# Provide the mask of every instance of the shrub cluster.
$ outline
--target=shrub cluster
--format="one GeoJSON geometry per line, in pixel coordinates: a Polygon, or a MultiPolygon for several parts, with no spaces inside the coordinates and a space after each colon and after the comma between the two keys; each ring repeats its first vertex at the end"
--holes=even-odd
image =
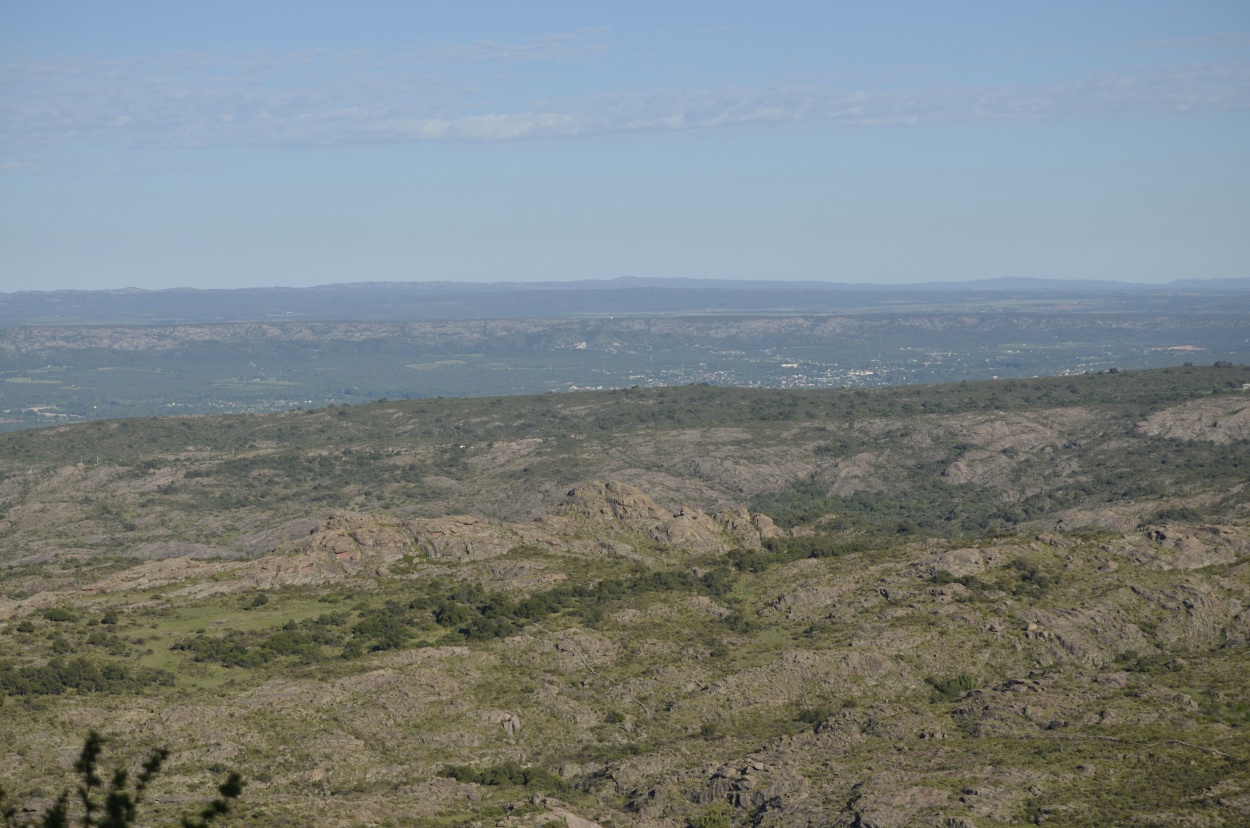
{"type": "Polygon", "coordinates": [[[346,616],[323,613],[317,618],[301,622],[289,621],[279,629],[268,631],[232,631],[221,638],[200,634],[173,644],[170,649],[190,652],[194,661],[216,663],[229,667],[256,668],[282,657],[296,657],[304,661],[316,661],[324,655],[324,647],[341,645],[343,637],[335,628],[345,623],[346,616]]]}
{"type": "MultiPolygon", "coordinates": [[[[559,587],[519,598],[500,592],[487,593],[478,582],[447,586],[434,580],[405,600],[389,600],[379,605],[356,607],[357,620],[348,628],[349,618],[345,613],[325,613],[314,619],[290,621],[277,630],[232,631],[220,637],[201,633],[176,642],[171,649],[190,653],[194,661],[243,668],[256,668],[282,658],[296,658],[308,664],[336,654],[349,659],[366,653],[411,647],[418,633],[441,630],[445,642],[487,641],[510,636],[529,624],[563,613],[576,614],[588,625],[599,623],[608,607],[632,597],[669,592],[721,595],[732,589],[735,575],[723,566],[699,576],[688,570],[650,570],[639,566],[619,577],[606,578],[591,584],[559,587]]],[[[736,613],[728,620],[732,629],[748,632],[752,624],[736,613]]]]}
{"type": "Polygon", "coordinates": [[[1019,581],[1012,589],[1013,594],[1019,597],[1040,598],[1053,587],[1059,584],[1060,580],[1058,576],[1045,573],[1033,562],[1023,558],[1016,558],[1007,565],[1007,569],[1018,575],[1019,581]]]}
{"type": "Polygon", "coordinates": [[[930,702],[935,703],[955,700],[965,693],[975,689],[975,682],[967,674],[960,674],[957,676],[944,679],[928,677],[924,680],[932,689],[930,696],[930,702]]]}
{"type": "Polygon", "coordinates": [[[440,775],[460,782],[494,786],[513,786],[535,788],[555,792],[564,792],[568,790],[568,784],[560,777],[542,768],[521,765],[515,762],[510,761],[483,768],[455,765],[446,766],[440,771],[440,775]]]}
{"type": "Polygon", "coordinates": [[[114,662],[93,660],[86,657],[52,658],[46,664],[15,666],[11,664],[0,664],[0,688],[7,694],[18,696],[60,695],[72,690],[82,692],[119,692],[134,691],[153,685],[173,686],[174,676],[167,671],[148,668],[133,668],[114,662]]]}
{"type": "Polygon", "coordinates": [[[764,540],[763,549],[758,550],[738,548],[730,551],[727,557],[729,564],[739,572],[760,573],[777,564],[810,558],[830,558],[867,550],[875,547],[865,540],[841,541],[826,535],[813,535],[797,537],[777,537],[764,540]]]}

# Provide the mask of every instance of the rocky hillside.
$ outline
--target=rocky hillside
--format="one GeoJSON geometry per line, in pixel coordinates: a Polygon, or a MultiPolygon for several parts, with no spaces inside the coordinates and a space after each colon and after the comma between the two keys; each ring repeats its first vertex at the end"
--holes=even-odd
{"type": "Polygon", "coordinates": [[[87,728],[111,734],[110,757],[136,762],[146,747],[169,746],[172,764],[151,795],[157,818],[185,811],[208,797],[226,768],[250,779],[236,824],[421,825],[779,826],[1245,825],[1250,819],[1250,529],[1246,517],[1245,368],[1226,366],[941,388],[811,394],[694,388],[516,399],[395,403],[258,417],[112,422],[3,436],[4,564],[0,610],[0,786],[34,809],[61,790],[87,728]]]}

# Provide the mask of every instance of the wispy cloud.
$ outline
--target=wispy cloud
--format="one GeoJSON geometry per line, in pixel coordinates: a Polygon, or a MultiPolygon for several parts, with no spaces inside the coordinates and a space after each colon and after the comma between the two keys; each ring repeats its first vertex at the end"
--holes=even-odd
{"type": "MultiPolygon", "coordinates": [[[[1074,80],[1049,84],[982,86],[934,85],[918,89],[916,77],[899,83],[879,76],[855,82],[845,77],[745,86],[652,89],[535,99],[513,98],[506,73],[446,71],[448,66],[573,60],[589,56],[603,45],[584,35],[554,35],[512,45],[491,41],[426,47],[398,55],[314,50],[277,54],[257,53],[227,58],[197,53],[178,53],[148,59],[114,60],[13,57],[0,65],[0,143],[10,157],[30,155],[30,149],[71,146],[192,147],[243,145],[330,145],[360,142],[499,141],[640,133],[677,133],[755,128],[850,127],[960,123],[1013,123],[1063,119],[1250,109],[1250,62],[1239,60],[1103,70],[1074,80]]],[[[544,85],[544,91],[562,88],[554,77],[544,85]]]]}
{"type": "Polygon", "coordinates": [[[1230,32],[1198,37],[1180,38],[1140,41],[1132,44],[1132,48],[1145,50],[1150,49],[1199,49],[1208,50],[1213,48],[1218,49],[1250,49],[1250,33],[1230,32]]]}
{"type": "MultiPolygon", "coordinates": [[[[434,62],[494,62],[511,63],[535,61],[565,61],[600,53],[606,50],[606,44],[588,38],[592,31],[583,29],[583,32],[551,34],[516,44],[492,40],[480,40],[465,44],[439,44],[413,50],[407,54],[413,58],[434,62]]],[[[593,30],[594,34],[603,34],[606,30],[593,30]]]]}

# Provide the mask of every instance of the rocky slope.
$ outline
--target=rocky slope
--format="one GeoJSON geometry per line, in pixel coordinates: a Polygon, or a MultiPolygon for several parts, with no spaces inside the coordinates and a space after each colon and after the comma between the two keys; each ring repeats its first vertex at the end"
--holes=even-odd
{"type": "MultiPolygon", "coordinates": [[[[160,819],[200,802],[227,767],[250,779],[238,824],[598,826],[769,826],[1244,825],[1250,818],[1250,542],[1241,438],[1210,426],[1240,412],[1240,384],[1212,396],[1212,375],[1197,372],[1206,395],[1164,390],[1132,375],[1050,385],[892,392],[881,396],[741,395],[693,388],[662,399],[647,392],[509,403],[393,404],[255,419],[95,425],[2,439],[5,548],[0,628],[0,786],[36,808],[63,787],[86,728],[105,729],[119,761],[164,744],[174,757],[151,799],[160,819]],[[1038,510],[968,532],[925,514],[985,507],[1038,510]],[[72,459],[87,444],[101,452],[100,464],[72,459]]],[[[1156,376],[1179,385],[1184,372],[1156,376]]]]}
{"type": "MultiPolygon", "coordinates": [[[[225,668],[174,659],[191,684],[169,695],[88,695],[31,708],[39,729],[4,727],[9,787],[52,777],[84,723],[134,730],[124,744],[174,744],[182,770],[169,784],[190,784],[213,767],[235,765],[259,780],[249,792],[265,825],[316,809],[329,824],[380,824],[399,811],[414,824],[459,813],[482,824],[672,826],[716,817],[757,825],[1002,825],[1050,819],[1067,824],[1101,824],[1106,807],[1123,816],[1116,824],[1240,824],[1250,811],[1243,671],[1250,642],[1250,533],[1232,526],[1168,526],[1122,536],[1010,538],[964,546],[926,542],[810,559],[757,550],[766,565],[728,563],[777,531],[762,515],[672,513],[632,486],[611,482],[579,485],[547,515],[523,525],[457,518],[389,523],[358,514],[338,514],[276,552],[251,561],[155,560],[73,591],[43,593],[22,601],[5,629],[10,642],[30,638],[13,624],[34,619],[36,638],[55,629],[71,640],[76,632],[40,610],[67,606],[87,616],[119,608],[129,637],[153,623],[145,644],[168,648],[186,636],[158,619],[219,616],[229,638],[240,595],[271,595],[246,621],[276,625],[318,594],[332,610],[358,582],[385,596],[446,576],[523,596],[620,571],[619,564],[677,573],[721,568],[737,582],[728,593],[693,589],[621,598],[600,621],[555,614],[492,643],[449,644],[271,669],[225,668]],[[549,768],[557,783],[532,791],[437,778],[443,763],[496,766],[506,761],[549,768]],[[1136,774],[1156,762],[1186,767],[1147,808],[1139,801],[1136,774]],[[207,690],[234,671],[228,692],[207,690]]],[[[7,711],[37,699],[11,695],[7,711]]]]}

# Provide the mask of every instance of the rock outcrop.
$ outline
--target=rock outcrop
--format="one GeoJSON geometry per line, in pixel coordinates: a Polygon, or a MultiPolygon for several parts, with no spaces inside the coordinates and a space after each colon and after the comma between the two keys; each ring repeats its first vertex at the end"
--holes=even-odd
{"type": "MultiPolygon", "coordinates": [[[[632,555],[639,538],[669,548],[699,552],[723,552],[735,547],[759,548],[764,540],[784,534],[767,516],[736,507],[710,515],[686,505],[671,513],[634,485],[616,481],[586,483],[573,488],[562,502],[537,520],[523,523],[498,522],[467,515],[399,520],[388,516],[341,511],[311,525],[304,537],[278,544],[270,554],[249,560],[236,560],[247,553],[232,549],[189,543],[146,544],[132,553],[145,561],[96,583],[71,589],[75,594],[96,594],[138,589],[171,589],[174,594],[193,597],[297,585],[312,585],[355,575],[385,575],[398,565],[412,565],[424,560],[468,562],[497,558],[520,546],[533,546],[580,555],[632,555]],[[592,528],[593,539],[587,539],[586,528],[592,528]]],[[[0,619],[54,604],[60,592],[45,592],[42,598],[0,602],[0,619]]],[[[281,527],[288,536],[293,526],[310,526],[308,521],[295,521],[281,527]]]]}
{"type": "Polygon", "coordinates": [[[530,525],[494,522],[468,515],[454,515],[445,517],[394,522],[374,516],[351,513],[337,513],[317,526],[307,537],[286,547],[281,551],[291,554],[306,554],[333,560],[346,572],[356,572],[371,566],[385,565],[405,558],[465,561],[486,559],[502,555],[522,543],[556,547],[561,542],[551,534],[530,525]]]}
{"type": "Polygon", "coordinates": [[[1183,526],[1170,524],[1151,528],[1136,538],[1124,538],[1107,545],[1107,551],[1115,552],[1132,562],[1164,570],[1176,569],[1194,570],[1216,565],[1232,563],[1250,553],[1250,541],[1242,529],[1226,526],[1183,526]]]}
{"type": "Polygon", "coordinates": [[[579,526],[588,524],[598,529],[616,530],[644,536],[657,543],[694,551],[726,551],[734,546],[759,547],[764,539],[782,534],[769,517],[738,508],[710,515],[687,505],[671,512],[659,506],[651,497],[632,485],[618,481],[592,482],[571,489],[562,503],[539,521],[558,530],[575,532],[579,526]]]}
{"type": "Polygon", "coordinates": [[[1156,412],[1137,424],[1137,431],[1145,436],[1170,438],[1184,440],[1202,440],[1222,444],[1250,438],[1250,401],[1244,396],[1218,396],[1189,402],[1156,412]]]}

